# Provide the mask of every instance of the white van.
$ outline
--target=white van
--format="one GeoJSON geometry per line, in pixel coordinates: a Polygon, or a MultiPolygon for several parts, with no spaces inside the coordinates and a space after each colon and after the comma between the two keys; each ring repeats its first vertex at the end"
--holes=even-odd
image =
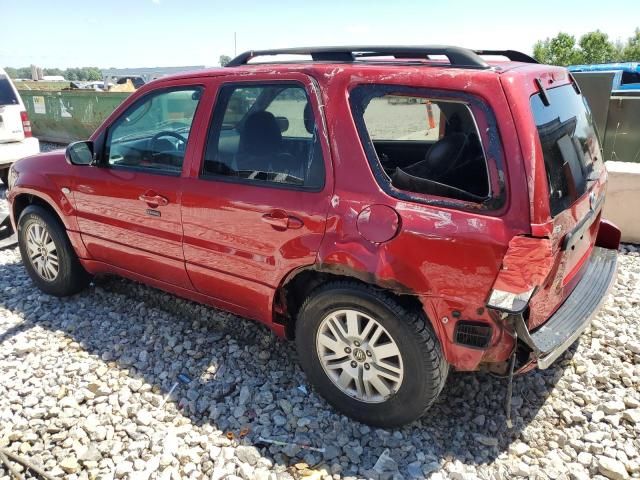
{"type": "Polygon", "coordinates": [[[4,70],[0,67],[0,180],[7,186],[9,166],[19,159],[39,152],[39,140],[32,136],[31,125],[22,100],[17,90],[4,70]]]}

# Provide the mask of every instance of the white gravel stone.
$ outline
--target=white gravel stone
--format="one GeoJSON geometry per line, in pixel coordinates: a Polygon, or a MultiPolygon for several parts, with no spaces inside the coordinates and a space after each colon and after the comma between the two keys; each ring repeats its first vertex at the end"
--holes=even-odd
{"type": "Polygon", "coordinates": [[[67,457],[61,460],[59,465],[62,470],[69,474],[77,473],[80,469],[80,465],[75,457],[67,457]]]}
{"type": "Polygon", "coordinates": [[[589,467],[591,464],[593,459],[593,455],[587,452],[582,451],[578,454],[577,458],[578,462],[584,466],[589,467]]]}
{"type": "Polygon", "coordinates": [[[614,480],[624,480],[630,477],[623,463],[616,459],[604,456],[598,456],[598,468],[599,472],[608,478],[614,480]]]}
{"type": "Polygon", "coordinates": [[[139,410],[136,414],[136,421],[138,424],[146,426],[150,425],[153,420],[153,417],[151,413],[146,410],[139,410]]]}
{"type": "Polygon", "coordinates": [[[116,466],[115,473],[115,477],[118,478],[122,478],[129,475],[129,474],[133,473],[133,463],[129,461],[122,461],[116,466]]]}
{"type": "Polygon", "coordinates": [[[529,445],[526,444],[522,442],[516,442],[509,447],[509,453],[510,453],[517,456],[521,456],[527,453],[530,449],[529,445]]]}
{"type": "Polygon", "coordinates": [[[625,405],[623,401],[621,400],[614,400],[604,403],[603,405],[603,411],[607,414],[614,414],[625,410],[625,405]]]}
{"type": "Polygon", "coordinates": [[[571,463],[567,465],[569,476],[572,480],[590,480],[591,476],[589,472],[585,467],[580,464],[575,463],[571,463]]]}
{"type": "Polygon", "coordinates": [[[583,439],[587,442],[599,443],[604,439],[605,435],[605,433],[601,431],[597,431],[593,432],[590,432],[584,435],[583,439]]]}
{"type": "Polygon", "coordinates": [[[634,425],[640,423],[640,409],[628,409],[623,412],[622,417],[626,420],[634,424],[634,425]]]}
{"type": "Polygon", "coordinates": [[[238,446],[234,452],[238,459],[242,462],[248,463],[250,465],[255,465],[261,457],[260,452],[255,447],[247,446],[238,446]]]}

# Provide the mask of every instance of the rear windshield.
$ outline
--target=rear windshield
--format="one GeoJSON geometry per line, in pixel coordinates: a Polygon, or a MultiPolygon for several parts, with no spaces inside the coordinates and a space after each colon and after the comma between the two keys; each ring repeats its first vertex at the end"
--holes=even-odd
{"type": "Polygon", "coordinates": [[[550,195],[550,207],[552,216],[566,209],[587,191],[589,176],[594,169],[594,164],[601,160],[600,148],[591,113],[584,97],[576,92],[572,84],[546,90],[549,103],[546,107],[540,94],[532,95],[531,105],[544,157],[550,195]]]}
{"type": "Polygon", "coordinates": [[[11,84],[8,78],[4,75],[0,75],[0,105],[13,105],[18,104],[18,101],[11,84]]]}

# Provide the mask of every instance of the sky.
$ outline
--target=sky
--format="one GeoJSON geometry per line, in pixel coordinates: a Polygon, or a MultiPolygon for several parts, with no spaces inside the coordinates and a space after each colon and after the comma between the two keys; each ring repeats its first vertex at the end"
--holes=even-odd
{"type": "Polygon", "coordinates": [[[640,24],[640,0],[618,0],[610,3],[592,0],[572,1],[568,0],[504,1],[493,0],[423,1],[396,0],[376,1],[346,0],[251,1],[235,0],[218,1],[210,0],[0,0],[0,66],[22,67],[34,64],[42,67],[59,68],[90,66],[109,68],[203,65],[215,67],[221,54],[231,55],[251,49],[325,45],[398,44],[447,44],[480,49],[513,49],[531,53],[535,41],[556,35],[560,30],[578,36],[598,28],[614,39],[626,40],[640,24]],[[234,48],[234,32],[238,43],[234,48]]]}

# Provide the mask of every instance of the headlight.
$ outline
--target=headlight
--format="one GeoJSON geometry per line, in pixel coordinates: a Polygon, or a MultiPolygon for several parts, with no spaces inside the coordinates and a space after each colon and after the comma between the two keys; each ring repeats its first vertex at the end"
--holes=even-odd
{"type": "Polygon", "coordinates": [[[8,190],[11,190],[15,184],[17,180],[18,176],[18,174],[13,165],[12,165],[9,170],[8,177],[8,190]]]}

